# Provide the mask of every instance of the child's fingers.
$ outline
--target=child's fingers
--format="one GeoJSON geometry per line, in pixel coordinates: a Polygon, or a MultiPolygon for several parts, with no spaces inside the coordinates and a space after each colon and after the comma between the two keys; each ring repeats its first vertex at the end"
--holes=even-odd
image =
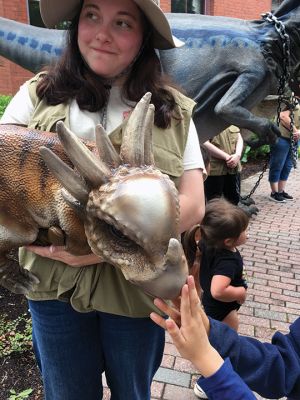
{"type": "Polygon", "coordinates": [[[180,330],[176,324],[172,319],[169,319],[165,321],[166,323],[166,328],[172,339],[174,344],[177,348],[180,351],[184,341],[183,337],[180,330]]]}
{"type": "Polygon", "coordinates": [[[189,296],[189,292],[188,285],[186,284],[182,287],[181,298],[181,305],[180,309],[181,315],[181,325],[183,326],[187,326],[189,323],[191,318],[190,301],[189,296]]]}
{"type": "Polygon", "coordinates": [[[196,289],[194,278],[193,276],[188,276],[187,281],[189,291],[190,305],[191,309],[191,313],[193,316],[197,316],[199,313],[199,308],[201,308],[201,302],[196,289]]]}
{"type": "Polygon", "coordinates": [[[150,313],[150,316],[151,320],[161,327],[161,328],[166,329],[167,329],[166,324],[166,320],[162,317],[156,313],[155,312],[151,312],[153,313],[150,313]]]}
{"type": "Polygon", "coordinates": [[[155,306],[165,314],[172,318],[179,326],[181,322],[181,319],[180,312],[174,308],[169,306],[167,303],[160,299],[159,298],[155,298],[154,301],[155,306]]]}

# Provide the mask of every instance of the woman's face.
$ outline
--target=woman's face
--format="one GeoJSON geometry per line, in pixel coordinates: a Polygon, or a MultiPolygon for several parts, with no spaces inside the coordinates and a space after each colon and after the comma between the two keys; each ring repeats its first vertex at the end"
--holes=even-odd
{"type": "Polygon", "coordinates": [[[113,78],[122,72],[134,59],[138,53],[143,41],[143,32],[142,15],[135,3],[131,0],[84,0],[82,10],[80,16],[78,30],[78,43],[80,51],[85,61],[95,73],[105,78],[113,78]]]}

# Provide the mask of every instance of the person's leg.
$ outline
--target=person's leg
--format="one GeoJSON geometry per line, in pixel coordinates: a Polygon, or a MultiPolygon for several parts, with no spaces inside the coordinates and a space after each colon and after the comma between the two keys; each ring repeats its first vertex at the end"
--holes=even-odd
{"type": "Polygon", "coordinates": [[[221,321],[225,323],[233,329],[237,331],[239,326],[238,314],[237,310],[233,310],[221,321]]]}
{"type": "Polygon", "coordinates": [[[105,362],[105,373],[108,385],[111,391],[111,400],[122,400],[126,399],[135,400],[150,400],[151,394],[151,385],[153,377],[160,365],[163,354],[165,339],[165,334],[164,330],[155,324],[148,318],[131,318],[102,313],[100,313],[100,326],[105,362]]]}
{"type": "Polygon", "coordinates": [[[67,302],[53,301],[29,301],[29,305],[32,319],[33,331],[33,340],[34,350],[44,383],[44,399],[49,400],[101,400],[103,391],[101,374],[103,369],[100,343],[98,318],[96,312],[86,313],[78,313],[67,302]]]}
{"type": "Polygon", "coordinates": [[[293,165],[291,156],[290,147],[290,143],[286,141],[286,156],[284,164],[282,168],[279,180],[278,187],[278,192],[280,193],[285,192],[285,189],[288,178],[293,165]]]}
{"type": "MultiPolygon", "coordinates": [[[[281,174],[285,164],[287,155],[287,145],[289,145],[288,141],[282,138],[278,138],[276,144],[270,146],[270,157],[269,176],[269,180],[270,186],[272,193],[272,199],[276,201],[280,201],[280,196],[275,195],[279,192],[279,187],[278,187],[280,179],[281,174]]],[[[284,201],[284,199],[281,200],[284,201]]]]}
{"type": "Polygon", "coordinates": [[[227,174],[224,178],[224,184],[223,193],[225,198],[230,202],[235,205],[239,204],[240,194],[240,179],[239,174],[227,174]]]}
{"type": "Polygon", "coordinates": [[[224,183],[224,176],[208,176],[206,180],[204,182],[204,188],[205,194],[207,201],[212,200],[210,199],[221,197],[223,193],[224,183]]]}

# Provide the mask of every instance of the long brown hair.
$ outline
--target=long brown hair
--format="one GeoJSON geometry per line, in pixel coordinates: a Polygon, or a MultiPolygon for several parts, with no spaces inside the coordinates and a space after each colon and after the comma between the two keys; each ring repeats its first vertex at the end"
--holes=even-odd
{"type": "MultiPolygon", "coordinates": [[[[44,75],[38,84],[37,89],[37,94],[40,98],[44,98],[49,105],[55,105],[66,102],[72,99],[76,100],[80,109],[92,112],[96,112],[101,110],[107,102],[109,94],[109,86],[107,82],[92,71],[87,65],[83,59],[80,52],[77,41],[78,35],[78,26],[81,9],[73,19],[67,32],[67,44],[64,52],[62,56],[55,64],[51,65],[47,68],[48,73],[44,75]]],[[[160,61],[151,43],[151,26],[147,21],[144,36],[146,39],[141,52],[130,70],[122,91],[123,98],[135,102],[139,101],[146,92],[152,92],[152,102],[155,107],[155,124],[159,127],[164,129],[170,126],[172,116],[176,105],[175,100],[173,95],[167,86],[176,87],[167,76],[163,74],[160,61]]]]}

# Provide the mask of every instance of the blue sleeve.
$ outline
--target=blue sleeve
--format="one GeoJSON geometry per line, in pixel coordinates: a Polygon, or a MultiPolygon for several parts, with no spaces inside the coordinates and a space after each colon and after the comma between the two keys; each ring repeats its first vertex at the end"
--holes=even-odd
{"type": "Polygon", "coordinates": [[[267,398],[279,398],[284,396],[288,396],[295,399],[300,399],[300,317],[290,327],[290,333],[285,335],[277,331],[272,339],[272,343],[263,343],[253,338],[238,335],[236,332],[221,322],[210,319],[211,328],[209,338],[212,345],[219,352],[223,358],[229,357],[234,369],[252,390],[267,398]]]}
{"type": "Polygon", "coordinates": [[[227,357],[223,364],[217,372],[211,376],[207,378],[200,378],[197,382],[205,392],[209,399],[214,400],[255,400],[256,398],[247,386],[240,377],[233,369],[230,361],[227,357]]]}

